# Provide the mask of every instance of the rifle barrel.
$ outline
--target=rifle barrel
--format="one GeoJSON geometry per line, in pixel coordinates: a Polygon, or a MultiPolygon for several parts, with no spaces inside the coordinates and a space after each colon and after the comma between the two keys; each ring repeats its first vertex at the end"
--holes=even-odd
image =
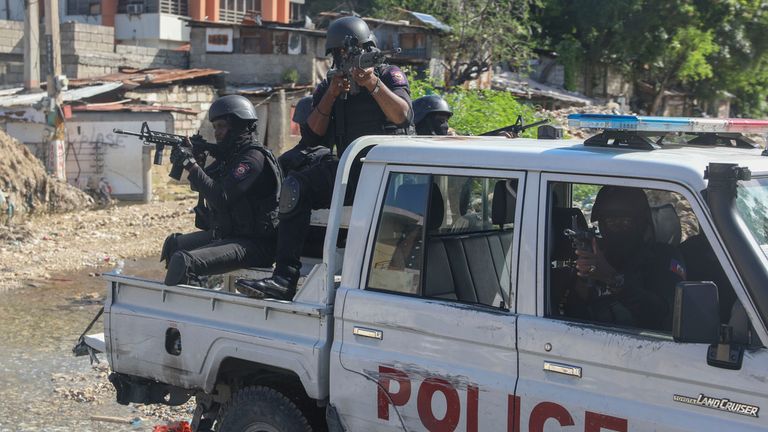
{"type": "Polygon", "coordinates": [[[125,130],[117,128],[113,128],[113,133],[127,135],[135,136],[140,137],[144,137],[144,135],[140,133],[125,130]]]}

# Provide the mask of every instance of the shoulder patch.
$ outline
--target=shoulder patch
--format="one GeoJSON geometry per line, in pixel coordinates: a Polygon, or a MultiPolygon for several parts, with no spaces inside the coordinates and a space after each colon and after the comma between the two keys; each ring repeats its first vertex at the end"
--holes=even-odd
{"type": "Polygon", "coordinates": [[[681,278],[686,281],[686,270],[683,264],[679,261],[673,258],[670,262],[670,271],[676,274],[681,278]]]}
{"type": "Polygon", "coordinates": [[[396,66],[390,66],[385,73],[390,76],[393,84],[396,85],[404,85],[408,84],[407,78],[400,68],[396,66]]]}
{"type": "Polygon", "coordinates": [[[234,168],[232,174],[235,179],[240,180],[244,179],[247,176],[251,169],[250,165],[246,163],[242,162],[241,162],[234,168]]]}

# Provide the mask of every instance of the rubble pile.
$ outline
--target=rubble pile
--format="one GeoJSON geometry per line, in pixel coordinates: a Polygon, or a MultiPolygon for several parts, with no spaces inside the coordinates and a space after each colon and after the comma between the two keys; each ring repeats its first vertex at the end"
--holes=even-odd
{"type": "MultiPolygon", "coordinates": [[[[17,213],[40,213],[65,212],[90,207],[93,201],[88,195],[78,189],[49,176],[39,159],[22,144],[2,131],[0,131],[0,184],[0,188],[14,205],[17,213]]],[[[2,211],[7,207],[2,206],[2,211]]]]}

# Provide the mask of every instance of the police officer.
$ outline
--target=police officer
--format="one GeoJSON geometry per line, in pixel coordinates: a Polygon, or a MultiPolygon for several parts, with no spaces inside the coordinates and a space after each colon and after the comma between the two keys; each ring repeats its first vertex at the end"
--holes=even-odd
{"type": "MultiPolygon", "coordinates": [[[[375,68],[353,69],[351,76],[359,88],[359,92],[352,94],[350,80],[342,74],[337,74],[319,84],[313,95],[313,108],[308,118],[306,134],[303,138],[310,147],[321,144],[331,148],[335,146],[337,155],[341,155],[350,143],[361,136],[379,134],[406,134],[412,131],[412,114],[409,83],[404,73],[397,66],[383,65],[375,68]]],[[[265,296],[289,300],[294,296],[301,266],[300,256],[309,228],[312,209],[328,208],[331,201],[338,161],[335,157],[288,176],[284,182],[280,199],[280,228],[278,234],[276,267],[272,277],[260,280],[236,280],[239,292],[256,297],[265,296]]],[[[356,42],[358,47],[368,51],[376,45],[375,37],[362,19],[350,16],[337,19],[328,27],[326,38],[326,55],[330,54],[333,58],[333,68],[340,67],[349,42],[356,42]]],[[[353,196],[360,168],[358,164],[351,175],[349,197],[353,196]]]]}
{"type": "Polygon", "coordinates": [[[182,165],[187,172],[192,189],[199,192],[200,201],[196,210],[196,226],[203,231],[186,234],[174,233],[166,239],[161,256],[167,263],[166,286],[187,283],[199,276],[224,273],[235,269],[253,266],[271,266],[274,260],[278,199],[282,177],[280,168],[272,153],[257,141],[257,117],[254,106],[243,96],[232,95],[219,98],[210,107],[208,116],[213,125],[216,142],[215,161],[203,169],[205,162],[194,151],[192,146],[175,148],[171,154],[172,163],[182,165]]]}
{"type": "Polygon", "coordinates": [[[587,320],[648,329],[670,331],[671,327],[675,285],[686,277],[683,261],[678,251],[672,246],[655,242],[652,217],[646,194],[642,189],[616,186],[604,186],[598,193],[592,210],[591,221],[597,222],[601,238],[594,239],[592,252],[577,250],[576,270],[580,278],[566,304],[566,315],[587,320]]]}
{"type": "Polygon", "coordinates": [[[416,135],[449,135],[449,130],[448,121],[453,114],[448,104],[444,99],[437,95],[426,95],[413,101],[414,120],[416,135]]]}

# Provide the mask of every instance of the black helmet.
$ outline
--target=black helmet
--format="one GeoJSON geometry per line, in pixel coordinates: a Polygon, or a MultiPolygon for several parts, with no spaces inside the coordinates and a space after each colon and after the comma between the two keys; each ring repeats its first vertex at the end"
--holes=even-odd
{"type": "Polygon", "coordinates": [[[208,120],[212,122],[221,116],[232,115],[242,120],[250,121],[254,121],[258,120],[255,108],[251,102],[245,97],[238,95],[228,95],[223,97],[222,97],[213,102],[209,109],[208,116],[208,120]]]}
{"type": "Polygon", "coordinates": [[[356,38],[360,47],[376,46],[375,38],[365,21],[360,18],[352,16],[347,16],[334,20],[329,26],[326,33],[326,56],[334,49],[340,48],[344,47],[345,39],[348,37],[356,38]]]}
{"type": "Polygon", "coordinates": [[[638,188],[608,185],[601,188],[596,197],[592,208],[590,220],[594,222],[606,216],[612,215],[631,216],[644,223],[651,223],[652,219],[651,212],[647,196],[643,190],[638,188]]]}
{"type": "Polygon", "coordinates": [[[298,124],[305,124],[308,120],[308,118],[312,110],[313,96],[306,96],[299,100],[296,105],[294,111],[292,118],[292,121],[298,124]]]}
{"type": "Polygon", "coordinates": [[[428,95],[419,98],[413,101],[414,124],[420,123],[425,118],[427,114],[438,112],[447,114],[449,118],[452,116],[452,112],[448,104],[444,99],[437,95],[428,95]]]}

